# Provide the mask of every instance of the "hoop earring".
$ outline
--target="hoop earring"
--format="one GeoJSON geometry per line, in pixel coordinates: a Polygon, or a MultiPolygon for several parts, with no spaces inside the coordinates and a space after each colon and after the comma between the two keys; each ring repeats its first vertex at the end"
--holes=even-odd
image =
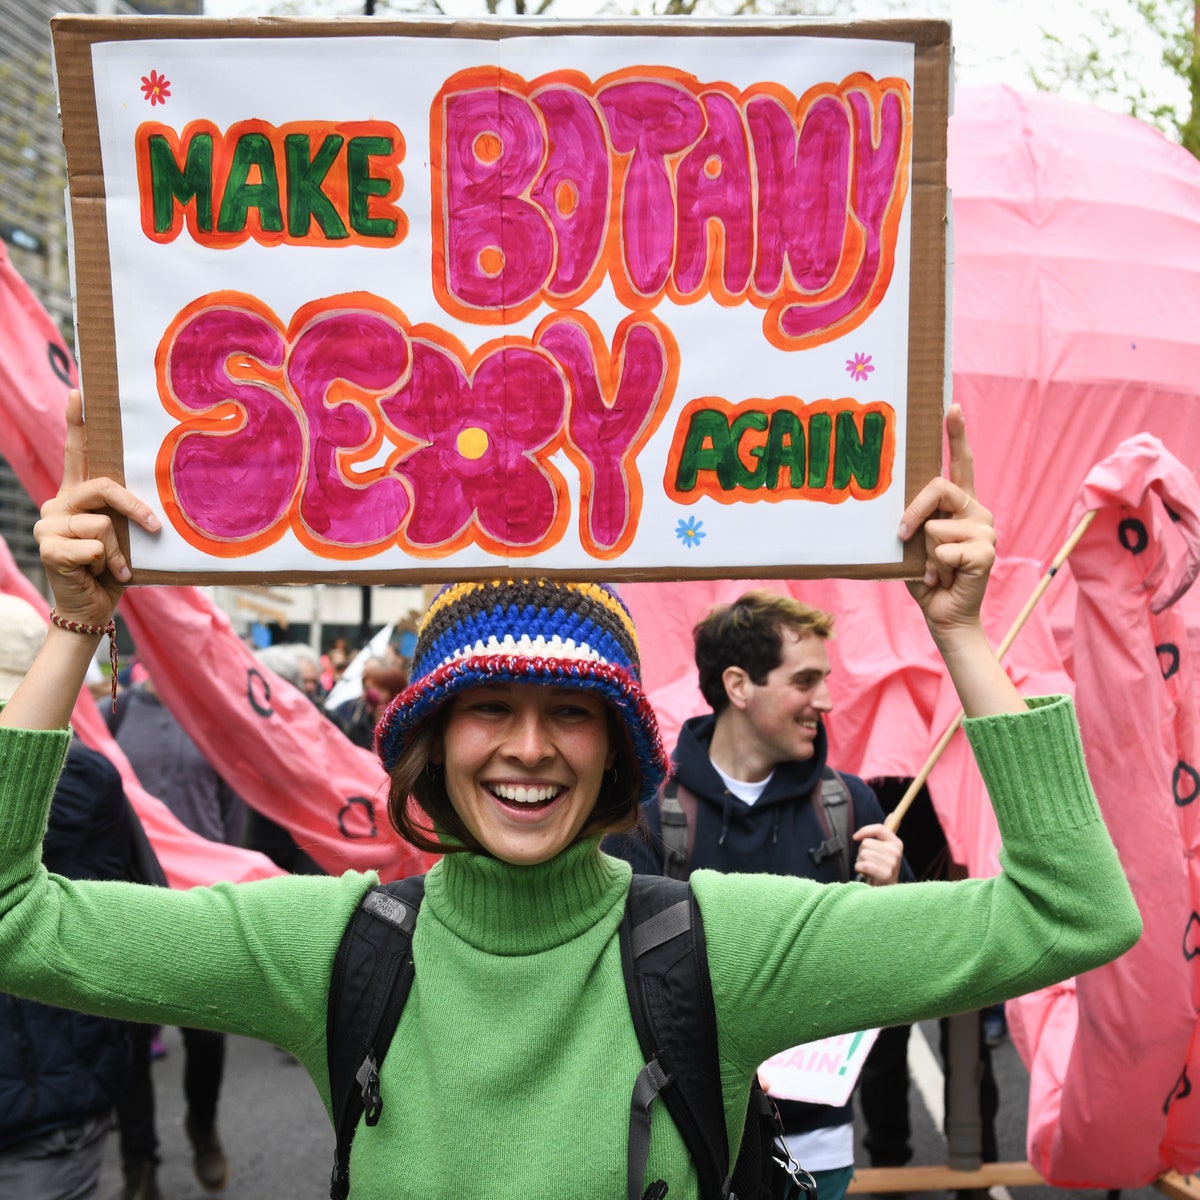
{"type": "Polygon", "coordinates": [[[426,764],[424,771],[429,780],[436,782],[443,768],[442,764],[436,763],[432,760],[428,760],[426,764]]]}
{"type": "Polygon", "coordinates": [[[615,764],[608,769],[611,775],[611,781],[609,785],[611,789],[615,790],[617,787],[619,779],[618,772],[615,764]]]}

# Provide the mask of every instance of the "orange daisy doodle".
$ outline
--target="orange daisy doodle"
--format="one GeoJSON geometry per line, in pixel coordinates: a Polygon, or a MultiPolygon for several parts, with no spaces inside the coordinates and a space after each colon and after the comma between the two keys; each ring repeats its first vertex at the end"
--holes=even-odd
{"type": "Polygon", "coordinates": [[[141,88],[144,96],[153,106],[160,103],[165,104],[166,100],[170,95],[170,81],[156,71],[152,69],[149,75],[141,77],[141,88]]]}

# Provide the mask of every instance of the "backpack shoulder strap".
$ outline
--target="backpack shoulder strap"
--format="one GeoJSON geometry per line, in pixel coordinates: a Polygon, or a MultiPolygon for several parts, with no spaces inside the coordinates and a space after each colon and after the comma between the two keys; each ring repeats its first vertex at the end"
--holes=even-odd
{"type": "Polygon", "coordinates": [[[813,805],[825,839],[822,844],[809,850],[810,855],[817,864],[831,857],[837,856],[841,883],[852,879],[852,843],[850,835],[855,828],[852,797],[846,782],[837,771],[827,765],[823,769],[820,781],[812,796],[813,805]]]}
{"type": "Polygon", "coordinates": [[[659,797],[659,809],[661,825],[661,836],[664,852],[663,870],[665,875],[673,879],[686,880],[690,874],[695,834],[697,803],[696,796],[680,784],[677,775],[672,773],[664,785],[659,797]]]}
{"type": "Polygon", "coordinates": [[[712,1200],[725,1196],[729,1169],[729,1152],[721,1090],[716,1023],[701,916],[690,886],[672,878],[634,875],[620,928],[622,964],[632,1017],[646,1063],[635,1084],[630,1117],[627,1190],[629,1200],[666,1192],[662,1181],[645,1191],[644,1173],[649,1150],[652,1103],[660,1094],[695,1163],[701,1197],[712,1200]]]}
{"type": "Polygon", "coordinates": [[[336,1144],[330,1194],[333,1200],[344,1200],[349,1192],[349,1159],[351,1145],[360,1115],[370,1127],[377,1123],[382,1110],[378,1071],[394,1033],[414,979],[412,937],[424,891],[424,876],[416,876],[369,889],[347,926],[335,955],[327,1009],[327,1055],[336,1144]]]}

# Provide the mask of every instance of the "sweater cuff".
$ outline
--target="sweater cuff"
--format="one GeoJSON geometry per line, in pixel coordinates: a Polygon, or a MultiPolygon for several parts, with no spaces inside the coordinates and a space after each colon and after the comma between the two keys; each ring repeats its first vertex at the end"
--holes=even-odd
{"type": "Polygon", "coordinates": [[[50,805],[72,736],[68,730],[34,731],[8,728],[0,731],[0,827],[4,828],[5,858],[34,851],[39,859],[50,805]],[[38,795],[39,785],[44,791],[38,795]]]}
{"type": "Polygon", "coordinates": [[[1072,699],[1066,695],[1027,699],[1027,712],[967,719],[963,725],[992,801],[1002,836],[1036,837],[1069,831],[1102,820],[1088,774],[1072,699]]]}

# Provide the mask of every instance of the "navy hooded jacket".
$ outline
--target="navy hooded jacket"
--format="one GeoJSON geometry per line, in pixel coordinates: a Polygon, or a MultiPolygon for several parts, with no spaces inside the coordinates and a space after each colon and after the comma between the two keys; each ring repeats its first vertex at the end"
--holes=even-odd
{"type": "MultiPolygon", "coordinates": [[[[129,1077],[130,1041],[126,1024],[0,994],[0,1149],[109,1111],[123,1092],[129,1077]]],[[[78,879],[129,879],[133,832],[130,815],[119,773],[105,757],[73,740],[54,796],[42,853],[48,871],[78,879]]]]}
{"type": "MultiPolygon", "coordinates": [[[[809,851],[822,845],[826,836],[811,800],[827,761],[827,740],[824,724],[818,730],[812,758],[778,763],[761,796],[752,806],[729,793],[708,754],[717,718],[711,714],[686,721],[673,754],[672,776],[696,798],[696,828],[689,838],[693,845],[690,869],[711,869],[727,873],[765,873],[803,877],[830,883],[841,882],[837,856],[815,861],[809,851]]],[[[642,805],[646,831],[610,837],[604,843],[605,851],[629,861],[636,873],[662,875],[665,868],[658,797],[642,805]]],[[[853,1122],[852,1103],[837,1107],[784,1100],[776,1100],[787,1133],[796,1133],[853,1122]]],[[[885,820],[874,791],[858,776],[840,773],[852,796],[851,830],[885,820]]],[[[901,879],[913,878],[906,864],[902,868],[901,879]]]]}

